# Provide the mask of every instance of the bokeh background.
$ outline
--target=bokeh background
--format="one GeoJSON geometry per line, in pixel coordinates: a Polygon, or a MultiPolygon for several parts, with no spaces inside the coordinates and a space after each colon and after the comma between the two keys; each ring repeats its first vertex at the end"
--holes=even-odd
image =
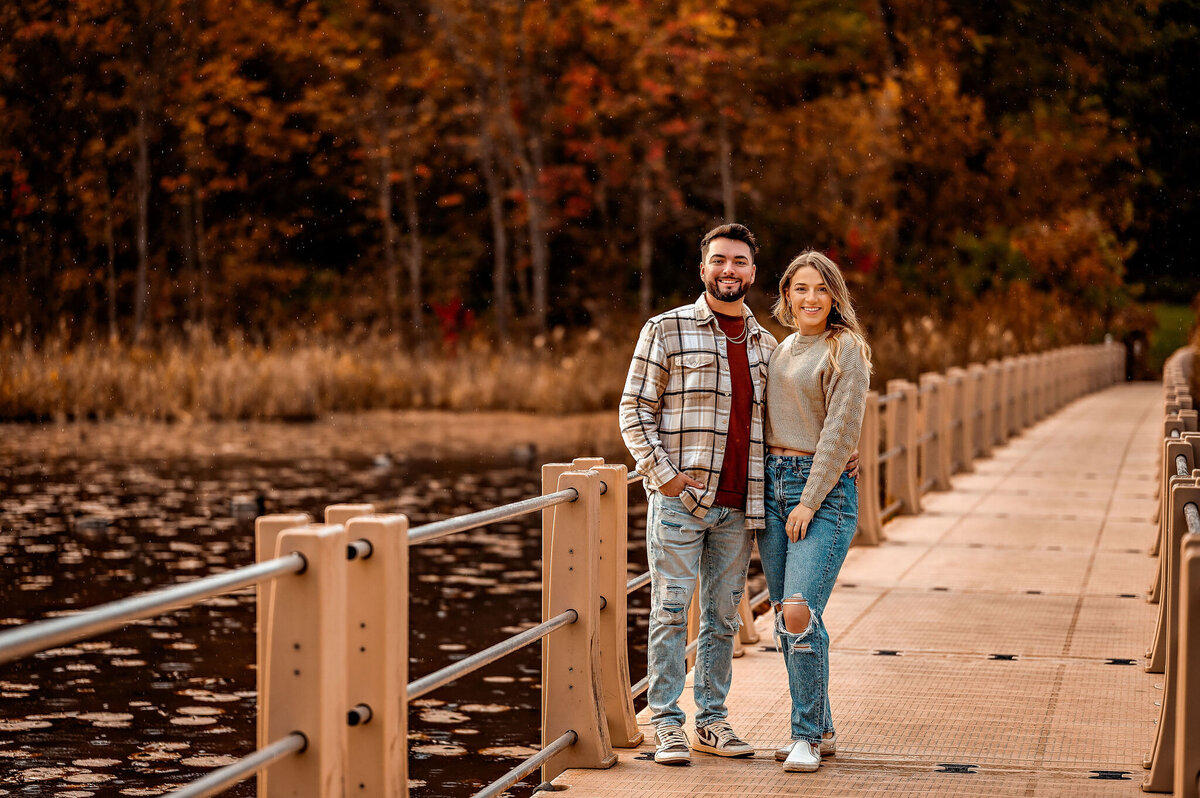
{"type": "Polygon", "coordinates": [[[959,0],[758,0],[661,3],[638,0],[23,0],[0,11],[0,417],[313,418],[326,411],[383,407],[506,408],[559,412],[613,407],[639,324],[651,313],[696,297],[699,236],[725,219],[747,223],[763,241],[753,306],[764,319],[782,266],[805,246],[826,250],[847,270],[877,352],[880,379],[1107,336],[1133,344],[1129,376],[1147,378],[1188,333],[1194,318],[1198,148],[1195,44],[1200,8],[1183,0],[976,3],[959,0]]]}

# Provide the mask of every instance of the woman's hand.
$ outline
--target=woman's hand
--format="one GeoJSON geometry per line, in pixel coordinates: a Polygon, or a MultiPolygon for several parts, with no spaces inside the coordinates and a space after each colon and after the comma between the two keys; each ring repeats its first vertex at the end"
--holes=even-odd
{"type": "Polygon", "coordinates": [[[806,538],[808,526],[815,514],[815,510],[802,504],[798,504],[789,514],[785,524],[785,531],[790,541],[795,542],[806,538]]]}

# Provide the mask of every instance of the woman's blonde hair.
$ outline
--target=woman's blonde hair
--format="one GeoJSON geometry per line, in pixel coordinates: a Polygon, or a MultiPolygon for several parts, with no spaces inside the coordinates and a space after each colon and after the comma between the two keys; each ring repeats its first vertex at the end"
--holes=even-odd
{"type": "Polygon", "coordinates": [[[810,266],[816,269],[830,293],[832,304],[826,327],[830,331],[827,341],[830,351],[830,360],[836,372],[841,370],[838,361],[843,335],[849,335],[851,340],[858,346],[867,372],[871,372],[871,349],[866,339],[853,307],[846,282],[838,266],[824,254],[814,250],[807,250],[792,260],[781,277],[779,284],[779,295],[772,309],[772,315],[784,326],[794,330],[800,327],[787,298],[791,280],[799,269],[810,266]]]}

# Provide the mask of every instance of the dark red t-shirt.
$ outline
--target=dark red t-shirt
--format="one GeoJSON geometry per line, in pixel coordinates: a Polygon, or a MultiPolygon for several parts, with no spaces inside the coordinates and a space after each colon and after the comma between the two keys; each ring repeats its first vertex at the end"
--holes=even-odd
{"type": "Polygon", "coordinates": [[[746,349],[746,340],[742,337],[747,328],[742,317],[733,317],[715,313],[718,324],[727,338],[727,350],[732,390],[729,426],[725,446],[725,451],[714,504],[722,507],[745,510],[748,480],[748,461],[750,446],[750,434],[753,399],[753,385],[750,374],[746,349]],[[741,337],[741,343],[733,343],[741,337]]]}

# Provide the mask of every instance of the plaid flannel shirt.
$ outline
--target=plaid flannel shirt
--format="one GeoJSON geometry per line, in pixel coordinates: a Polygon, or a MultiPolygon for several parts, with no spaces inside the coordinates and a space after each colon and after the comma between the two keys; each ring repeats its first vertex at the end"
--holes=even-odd
{"type": "MultiPolygon", "coordinates": [[[[701,518],[714,503],[723,459],[731,409],[731,381],[725,339],[703,294],[696,302],[650,318],[641,331],[620,403],[619,418],[622,436],[648,489],[656,490],[682,471],[705,486],[703,492],[687,487],[679,497],[692,513],[701,518]]],[[[765,515],[764,490],[764,423],[765,391],[769,358],[777,343],[775,338],[758,324],[751,310],[742,306],[747,332],[747,357],[753,386],[746,512],[747,530],[763,529],[765,515]]]]}

